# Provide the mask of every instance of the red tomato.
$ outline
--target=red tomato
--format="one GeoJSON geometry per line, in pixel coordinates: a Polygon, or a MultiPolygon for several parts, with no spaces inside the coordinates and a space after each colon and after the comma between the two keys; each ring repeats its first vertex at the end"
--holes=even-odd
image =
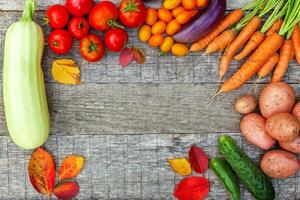
{"type": "Polygon", "coordinates": [[[118,23],[116,23],[116,19],[118,18],[118,10],[115,4],[109,1],[101,1],[94,6],[89,15],[89,22],[91,26],[97,30],[101,31],[105,31],[109,29],[111,27],[109,26],[114,26],[118,23]]]}
{"type": "Polygon", "coordinates": [[[127,42],[128,40],[128,36],[127,32],[124,29],[118,28],[114,29],[111,29],[105,33],[104,41],[107,48],[111,51],[116,52],[120,52],[127,42]]]}
{"type": "Polygon", "coordinates": [[[81,17],[73,17],[70,21],[68,26],[68,30],[72,35],[74,38],[79,39],[80,39],[89,33],[90,27],[89,23],[88,22],[85,18],[81,17]]]}
{"type": "Polygon", "coordinates": [[[54,29],[60,29],[65,27],[68,23],[70,15],[69,12],[66,7],[63,6],[58,4],[56,4],[49,7],[46,12],[46,18],[47,16],[46,22],[49,23],[50,27],[51,27],[54,29]]]}
{"type": "Polygon", "coordinates": [[[72,47],[73,42],[72,39],[72,35],[67,31],[62,29],[58,29],[51,32],[51,33],[48,39],[48,42],[51,50],[57,54],[59,54],[59,55],[68,53],[72,47]]]}
{"type": "Polygon", "coordinates": [[[80,52],[81,54],[87,61],[92,62],[96,62],[100,60],[103,56],[105,52],[105,47],[100,37],[94,34],[90,34],[82,38],[80,42],[80,52]]]}
{"type": "Polygon", "coordinates": [[[83,16],[89,13],[93,6],[94,2],[93,0],[66,0],[66,6],[70,13],[75,16],[83,16]]]}
{"type": "Polygon", "coordinates": [[[121,21],[126,27],[131,28],[135,28],[140,26],[144,23],[146,16],[146,9],[144,4],[142,0],[122,0],[119,7],[119,17],[121,21]]]}

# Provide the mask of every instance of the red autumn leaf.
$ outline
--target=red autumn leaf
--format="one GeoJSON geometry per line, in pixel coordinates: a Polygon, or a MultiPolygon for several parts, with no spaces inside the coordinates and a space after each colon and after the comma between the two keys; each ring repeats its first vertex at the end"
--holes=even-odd
{"type": "Polygon", "coordinates": [[[132,61],[134,57],[133,52],[133,48],[129,48],[128,47],[124,48],[121,52],[119,56],[119,64],[120,64],[122,68],[124,68],[129,65],[132,61]]]}
{"type": "Polygon", "coordinates": [[[134,47],[133,49],[133,53],[134,59],[136,62],[136,63],[140,64],[144,64],[145,62],[145,53],[142,51],[143,50],[137,47],[134,47]]]}
{"type": "Polygon", "coordinates": [[[33,153],[29,162],[28,168],[29,176],[31,183],[36,190],[40,193],[45,194],[49,197],[52,195],[54,185],[55,181],[55,167],[54,162],[52,157],[48,152],[41,148],[37,148],[33,153]]]}
{"type": "Polygon", "coordinates": [[[62,163],[61,166],[59,173],[59,180],[68,179],[74,178],[75,177],[79,174],[82,169],[84,165],[85,160],[83,156],[79,155],[70,155],[65,158],[62,163]]]}
{"type": "Polygon", "coordinates": [[[193,170],[199,173],[204,174],[208,168],[209,161],[207,156],[203,150],[195,145],[194,145],[190,148],[189,155],[189,159],[191,166],[193,170]]]}
{"type": "Polygon", "coordinates": [[[177,199],[182,200],[201,200],[205,198],[208,194],[210,190],[210,184],[208,180],[206,178],[202,177],[191,176],[191,177],[184,178],[175,188],[174,193],[174,195],[177,199]]]}
{"type": "Polygon", "coordinates": [[[68,181],[60,183],[59,184],[55,186],[54,191],[55,196],[59,199],[64,200],[68,200],[73,198],[77,196],[79,192],[80,187],[76,181],[68,181]]]}

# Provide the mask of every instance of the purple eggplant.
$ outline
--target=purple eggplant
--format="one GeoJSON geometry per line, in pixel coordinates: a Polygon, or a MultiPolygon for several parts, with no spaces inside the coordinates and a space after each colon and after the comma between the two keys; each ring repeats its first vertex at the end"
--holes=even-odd
{"type": "Polygon", "coordinates": [[[183,43],[191,43],[196,41],[207,35],[210,32],[217,26],[224,17],[226,9],[226,0],[210,0],[210,2],[208,6],[203,13],[202,13],[193,20],[181,28],[173,37],[175,41],[183,43]]]}

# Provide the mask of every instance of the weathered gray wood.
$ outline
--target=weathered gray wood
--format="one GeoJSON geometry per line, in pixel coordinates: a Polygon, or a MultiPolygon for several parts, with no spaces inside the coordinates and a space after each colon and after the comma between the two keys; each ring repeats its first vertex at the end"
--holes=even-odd
{"type": "MultiPolygon", "coordinates": [[[[25,1],[23,0],[16,0],[10,1],[4,0],[0,0],[0,10],[22,10],[25,1]]],[[[65,0],[36,0],[37,4],[37,9],[42,10],[44,10],[49,6],[56,3],[64,4],[65,0]]],[[[245,4],[252,1],[250,0],[246,0],[242,1],[236,0],[228,0],[227,3],[228,6],[226,7],[229,9],[233,9],[242,7],[243,5],[247,5],[245,4]]],[[[155,0],[150,0],[146,1],[146,3],[147,5],[157,7],[159,6],[159,3],[155,0]]],[[[111,0],[111,1],[116,3],[120,2],[120,0],[111,0]]],[[[95,0],[95,2],[99,2],[99,0],[95,0]]]]}
{"type": "MultiPolygon", "coordinates": [[[[45,146],[55,157],[58,169],[63,158],[68,155],[74,153],[81,154],[86,157],[86,164],[84,169],[77,179],[81,188],[79,199],[171,199],[173,188],[182,178],[171,170],[167,163],[167,158],[180,157],[186,157],[190,146],[196,144],[202,147],[209,156],[220,156],[217,146],[217,139],[220,135],[202,134],[192,134],[182,135],[178,134],[156,135],[151,134],[145,135],[137,134],[139,135],[105,135],[97,136],[91,135],[79,136],[71,136],[59,135],[51,136],[45,146]]],[[[28,179],[27,168],[30,152],[20,150],[14,145],[9,137],[1,136],[0,167],[1,182],[0,187],[0,199],[42,199],[42,196],[35,192],[28,179]]],[[[300,198],[299,187],[299,173],[298,175],[284,180],[273,181],[276,191],[278,200],[287,199],[296,199],[300,198]]],[[[212,172],[210,171],[205,175],[210,180],[212,187],[208,199],[227,199],[229,198],[225,190],[212,172]]],[[[243,148],[255,162],[259,161],[262,151],[244,141],[238,133],[229,134],[234,137],[243,148]]],[[[242,191],[242,200],[254,199],[244,188],[242,191]]]]}

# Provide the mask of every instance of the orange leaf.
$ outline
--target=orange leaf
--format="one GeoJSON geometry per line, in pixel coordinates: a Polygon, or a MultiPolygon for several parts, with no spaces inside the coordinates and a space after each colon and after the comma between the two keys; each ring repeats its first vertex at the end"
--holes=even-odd
{"type": "Polygon", "coordinates": [[[56,186],[54,189],[54,193],[55,195],[58,199],[67,200],[71,199],[77,196],[79,192],[80,187],[76,181],[65,181],[67,182],[63,182],[57,185],[56,186]]]}
{"type": "Polygon", "coordinates": [[[61,59],[57,60],[54,60],[53,64],[52,65],[51,72],[53,79],[59,83],[64,84],[69,84],[73,85],[80,84],[80,70],[78,66],[76,64],[74,60],[68,59],[61,59]]]}
{"type": "Polygon", "coordinates": [[[29,162],[28,168],[29,176],[31,183],[36,190],[40,193],[45,194],[49,197],[50,197],[53,191],[53,189],[55,181],[55,167],[54,162],[52,157],[48,152],[41,148],[37,148],[33,153],[29,162]]]}
{"type": "Polygon", "coordinates": [[[79,155],[71,155],[67,157],[63,160],[59,173],[59,180],[70,179],[76,177],[80,172],[84,165],[85,159],[83,156],[79,155]]]}

